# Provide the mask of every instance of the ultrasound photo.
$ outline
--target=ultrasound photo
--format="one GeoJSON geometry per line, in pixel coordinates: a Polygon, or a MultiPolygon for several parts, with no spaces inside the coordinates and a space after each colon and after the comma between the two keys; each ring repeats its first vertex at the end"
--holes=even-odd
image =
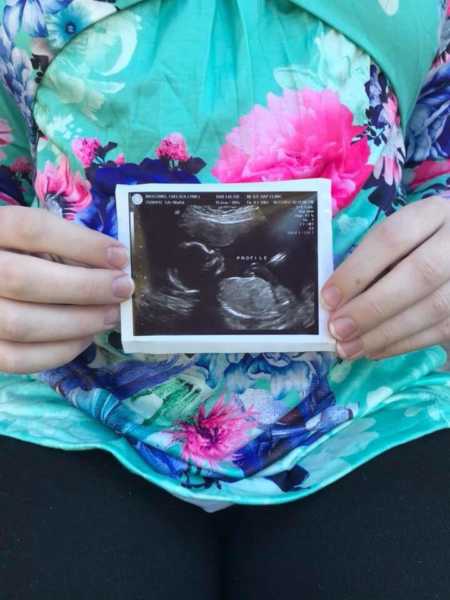
{"type": "Polygon", "coordinates": [[[300,334],[319,334],[318,301],[318,200],[316,192],[279,191],[209,192],[207,191],[129,192],[128,207],[130,214],[131,267],[136,286],[133,302],[133,336],[180,335],[300,334]]]}

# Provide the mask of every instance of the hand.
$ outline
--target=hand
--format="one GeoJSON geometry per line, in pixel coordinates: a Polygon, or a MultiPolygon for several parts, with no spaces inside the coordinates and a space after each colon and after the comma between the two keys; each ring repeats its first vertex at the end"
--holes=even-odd
{"type": "Polygon", "coordinates": [[[119,304],[133,293],[133,282],[121,269],[128,263],[127,252],[117,241],[107,236],[61,219],[41,209],[0,206],[0,372],[30,373],[62,365],[79,355],[91,342],[95,334],[112,328],[119,320],[119,304]],[[36,255],[55,255],[62,258],[67,264],[52,262],[36,255]]]}
{"type": "Polygon", "coordinates": [[[330,312],[329,331],[338,341],[338,353],[342,358],[355,359],[363,356],[378,359],[412,351],[450,340],[450,202],[439,197],[431,197],[402,208],[368,233],[361,243],[335,272],[322,289],[322,302],[330,312]]]}

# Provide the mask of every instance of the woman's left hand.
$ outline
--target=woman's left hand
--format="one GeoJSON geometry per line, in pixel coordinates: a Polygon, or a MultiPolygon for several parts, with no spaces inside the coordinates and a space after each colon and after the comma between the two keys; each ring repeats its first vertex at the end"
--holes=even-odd
{"type": "Polygon", "coordinates": [[[434,196],[404,207],[371,230],[356,249],[338,268],[322,289],[322,302],[330,312],[329,331],[338,342],[338,353],[342,358],[355,359],[363,356],[378,359],[409,352],[450,340],[450,201],[434,196]]]}

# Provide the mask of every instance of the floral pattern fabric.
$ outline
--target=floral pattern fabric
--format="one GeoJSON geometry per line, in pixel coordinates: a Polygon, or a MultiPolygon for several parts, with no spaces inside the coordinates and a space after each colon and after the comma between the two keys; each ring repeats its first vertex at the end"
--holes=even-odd
{"type": "MultiPolygon", "coordinates": [[[[5,0],[0,28],[0,75],[4,88],[0,101],[0,201],[4,204],[38,205],[62,217],[116,237],[115,188],[117,184],[159,183],[250,182],[326,177],[332,181],[336,265],[352,251],[370,227],[406,204],[437,193],[450,196],[450,44],[450,20],[441,18],[441,43],[405,135],[395,88],[372,58],[346,37],[302,9],[281,12],[277,2],[267,3],[267,20],[243,6],[238,19],[226,1],[172,3],[127,3],[93,0],[5,0]],[[201,8],[202,20],[194,34],[182,24],[201,8]],[[238,35],[246,39],[246,51],[234,43],[238,35]]],[[[445,352],[438,347],[378,362],[344,362],[327,353],[128,356],[122,353],[119,331],[110,331],[75,360],[62,367],[27,377],[0,375],[0,433],[61,448],[105,448],[133,470],[176,495],[211,510],[232,502],[260,504],[290,501],[321,488],[389,447],[449,425],[450,411],[450,377],[436,370],[445,362],[445,352]]],[[[400,2],[379,1],[387,19],[398,12],[400,2]]],[[[438,0],[436,12],[447,8],[438,0]]]]}

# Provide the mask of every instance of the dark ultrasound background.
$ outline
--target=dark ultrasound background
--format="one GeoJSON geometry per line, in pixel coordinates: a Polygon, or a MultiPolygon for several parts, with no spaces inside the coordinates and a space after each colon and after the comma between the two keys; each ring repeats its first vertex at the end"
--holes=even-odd
{"type": "Polygon", "coordinates": [[[167,193],[161,201],[161,194],[143,193],[143,203],[136,207],[130,200],[130,210],[134,212],[134,239],[132,253],[132,269],[137,288],[133,301],[134,335],[276,334],[318,334],[318,322],[317,196],[309,192],[251,193],[222,193],[198,192],[187,198],[181,193],[174,196],[167,193]]]}

